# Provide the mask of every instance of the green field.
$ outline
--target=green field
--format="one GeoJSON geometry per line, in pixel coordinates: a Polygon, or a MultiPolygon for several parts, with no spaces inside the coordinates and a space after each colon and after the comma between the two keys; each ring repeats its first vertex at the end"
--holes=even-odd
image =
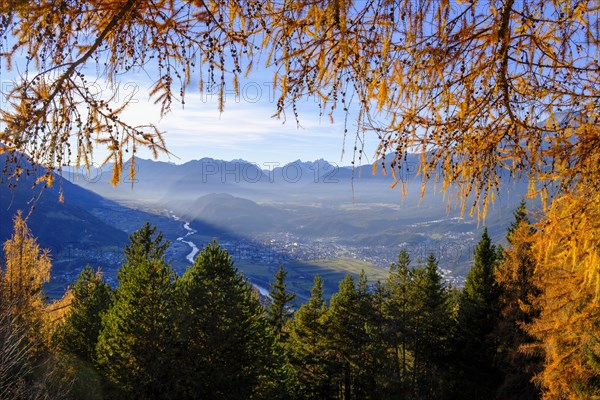
{"type": "MultiPolygon", "coordinates": [[[[357,276],[364,270],[370,282],[374,283],[378,280],[385,280],[387,276],[387,270],[364,261],[350,258],[338,258],[336,259],[321,259],[302,262],[292,262],[284,263],[284,268],[288,273],[287,277],[288,289],[297,293],[297,303],[303,303],[308,299],[315,275],[320,275],[324,282],[325,297],[328,298],[338,290],[338,283],[347,273],[357,276]]],[[[257,264],[244,261],[238,261],[234,265],[256,284],[268,289],[278,268],[276,265],[257,264]]]]}

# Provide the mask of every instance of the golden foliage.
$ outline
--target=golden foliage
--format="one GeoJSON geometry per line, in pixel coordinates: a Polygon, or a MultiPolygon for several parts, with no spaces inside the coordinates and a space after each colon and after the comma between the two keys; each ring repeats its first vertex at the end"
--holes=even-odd
{"type": "Polygon", "coordinates": [[[555,200],[547,212],[535,243],[538,256],[538,265],[554,265],[579,275],[582,282],[593,287],[600,296],[600,192],[596,192],[594,188],[581,188],[576,192],[567,194],[555,200]]]}
{"type": "Polygon", "coordinates": [[[28,228],[20,213],[14,217],[13,236],[4,243],[5,268],[0,275],[0,294],[4,305],[10,309],[10,313],[18,317],[18,321],[24,329],[28,330],[31,337],[40,340],[44,338],[42,333],[43,319],[46,313],[46,303],[42,285],[49,280],[51,265],[50,257],[47,250],[41,250],[28,228]]]}
{"type": "MultiPolygon", "coordinates": [[[[258,69],[261,61],[274,71],[273,82],[278,94],[276,115],[285,117],[289,109],[298,120],[298,101],[314,95],[321,111],[332,118],[336,109],[357,115],[355,158],[361,161],[363,136],[371,133],[379,139],[378,157],[394,152],[395,156],[373,166],[389,170],[399,182],[402,174],[397,174],[407,152],[421,153],[420,173],[424,182],[438,180],[444,189],[455,188],[465,210],[469,193],[475,196],[469,211],[485,212],[503,175],[530,181],[530,195],[540,194],[549,211],[531,247],[538,256],[536,278],[543,291],[539,301],[544,310],[529,332],[541,341],[547,360],[540,378],[550,396],[570,398],[571,382],[585,382],[591,374],[581,352],[598,345],[591,333],[598,332],[600,184],[600,62],[600,9],[596,0],[449,1],[445,0],[288,0],[106,0],[88,1],[42,0],[36,1],[8,0],[0,3],[0,37],[9,36],[11,41],[0,41],[0,68],[17,69],[23,75],[7,95],[10,106],[0,111],[0,121],[7,127],[0,134],[0,153],[20,151],[52,169],[74,158],[77,165],[90,166],[95,145],[107,149],[114,167],[113,185],[119,182],[125,158],[144,146],[155,153],[168,151],[160,131],[152,126],[132,126],[121,118],[131,98],[115,108],[113,98],[99,98],[92,89],[97,78],[117,87],[122,72],[147,70],[156,78],[149,93],[165,115],[175,100],[185,104],[185,93],[194,75],[199,72],[199,88],[218,87],[219,109],[223,111],[226,77],[239,90],[238,75],[258,69]],[[16,65],[21,54],[26,60],[25,65],[16,65]],[[89,68],[97,70],[95,76],[88,76],[89,68]]],[[[3,278],[6,293],[27,295],[15,278],[37,263],[31,289],[45,279],[50,260],[32,244],[28,231],[22,228],[5,248],[13,261],[19,258],[17,238],[31,251],[25,264],[12,263],[3,278]]]]}
{"type": "Polygon", "coordinates": [[[108,159],[115,164],[113,183],[119,183],[124,158],[134,154],[140,146],[148,148],[156,155],[167,151],[161,132],[151,125],[132,126],[122,119],[121,115],[132,99],[130,95],[119,99],[119,75],[133,70],[152,69],[152,75],[157,77],[151,89],[155,102],[160,104],[162,114],[169,112],[173,99],[184,103],[184,94],[196,65],[207,65],[210,84],[223,88],[225,81],[225,49],[229,51],[228,59],[233,65],[234,75],[239,73],[239,46],[251,53],[252,46],[247,43],[247,37],[254,28],[253,9],[261,6],[227,1],[200,1],[178,2],[171,0],[103,0],[90,2],[42,0],[34,2],[8,1],[0,5],[0,36],[12,36],[14,44],[0,43],[0,61],[9,69],[18,66],[22,78],[6,95],[9,106],[0,111],[0,119],[6,127],[0,134],[0,153],[19,151],[30,155],[34,161],[55,169],[70,161],[90,168],[94,146],[99,146],[109,151],[108,159]],[[105,80],[110,86],[112,95],[105,99],[95,91],[105,80]],[[17,65],[15,58],[25,55],[25,65],[17,65]],[[89,66],[94,67],[97,76],[89,76],[89,66]],[[214,70],[222,71],[219,78],[214,70]]]}
{"type": "Polygon", "coordinates": [[[48,250],[41,250],[28,228],[20,213],[14,217],[13,236],[4,243],[4,248],[6,267],[2,275],[2,294],[6,303],[16,308],[15,313],[21,315],[28,315],[30,319],[35,318],[45,305],[42,285],[49,280],[51,264],[48,250]]]}
{"type": "Polygon", "coordinates": [[[285,20],[285,25],[275,27],[271,35],[271,45],[285,47],[282,67],[289,83],[281,96],[294,101],[305,95],[329,89],[324,99],[334,104],[352,94],[357,96],[363,116],[359,122],[361,129],[374,131],[381,140],[377,156],[395,152],[396,160],[382,168],[398,168],[406,152],[421,152],[420,172],[425,179],[438,178],[446,188],[455,183],[462,199],[474,192],[481,212],[491,200],[490,190],[498,186],[502,172],[515,177],[528,176],[533,182],[532,193],[543,193],[553,183],[567,190],[573,183],[583,179],[597,187],[600,180],[598,113],[598,4],[593,1],[552,1],[461,2],[404,0],[393,2],[382,1],[344,2],[351,12],[332,11],[330,2],[303,2],[292,10],[281,9],[279,19],[285,20]]]}
{"type": "Polygon", "coordinates": [[[362,158],[362,134],[373,133],[381,140],[377,155],[395,152],[395,160],[380,167],[393,170],[399,167],[407,151],[421,152],[420,172],[425,180],[438,179],[446,190],[452,183],[461,199],[474,192],[476,200],[470,210],[484,211],[492,199],[489,191],[498,186],[503,173],[516,178],[527,176],[532,181],[531,194],[539,193],[546,199],[553,184],[568,191],[578,180],[597,187],[600,175],[598,116],[599,42],[598,5],[596,1],[541,0],[460,2],[412,0],[341,0],[279,1],[231,0],[188,1],[158,0],[42,1],[26,2],[12,0],[1,5],[0,34],[14,37],[15,45],[0,44],[2,59],[7,68],[15,67],[14,57],[22,51],[27,57],[26,74],[7,96],[14,106],[4,110],[1,117],[7,128],[0,136],[7,150],[24,151],[52,168],[69,159],[73,149],[78,164],[89,165],[94,143],[108,149],[119,173],[126,153],[144,145],[156,152],[167,151],[160,132],[151,126],[130,126],[119,117],[128,104],[112,109],[111,100],[98,99],[91,91],[92,79],[104,79],[117,86],[121,72],[147,70],[157,77],[150,92],[165,114],[174,100],[183,103],[190,77],[199,71],[201,88],[208,84],[219,88],[219,109],[224,107],[223,92],[228,75],[237,91],[239,74],[266,60],[273,70],[278,94],[277,115],[284,116],[289,108],[298,119],[297,102],[306,96],[316,96],[321,111],[332,115],[339,105],[345,113],[357,107],[357,157],[362,158]],[[84,70],[96,66],[97,76],[90,79],[84,70]]]}
{"type": "Polygon", "coordinates": [[[533,229],[528,222],[521,221],[517,226],[514,232],[510,235],[512,244],[509,248],[504,251],[503,260],[496,269],[495,278],[502,289],[500,298],[502,309],[502,318],[514,324],[516,328],[522,328],[522,324],[534,314],[531,305],[539,288],[534,285],[534,272],[536,267],[534,254],[531,247],[534,241],[533,229]]]}
{"type": "Polygon", "coordinates": [[[525,348],[532,350],[535,346],[536,340],[526,332],[526,326],[539,315],[538,307],[534,306],[540,291],[536,284],[534,273],[536,265],[532,247],[534,239],[534,230],[527,219],[519,220],[520,215],[516,213],[517,218],[509,230],[507,237],[510,245],[503,253],[503,258],[495,272],[495,277],[500,289],[500,316],[494,335],[498,345],[497,361],[504,373],[504,381],[498,393],[500,399],[523,398],[538,398],[539,390],[531,380],[542,369],[543,361],[543,356],[541,351],[524,351],[525,348]],[[524,393],[529,393],[534,396],[519,397],[524,393]]]}
{"type": "Polygon", "coordinates": [[[5,269],[0,271],[0,304],[4,307],[2,311],[14,316],[19,324],[26,330],[30,340],[50,346],[52,334],[62,321],[69,309],[73,295],[68,289],[61,299],[47,303],[42,285],[50,280],[51,261],[49,252],[40,248],[19,211],[14,219],[13,232],[12,237],[4,243],[5,269]]]}
{"type": "Polygon", "coordinates": [[[64,321],[71,307],[71,303],[73,298],[73,294],[71,290],[67,290],[61,298],[46,304],[43,313],[41,331],[41,337],[46,340],[45,345],[50,348],[53,346],[52,339],[56,331],[64,321]]]}
{"type": "Polygon", "coordinates": [[[570,399],[593,398],[600,395],[595,380],[600,372],[593,362],[593,357],[600,355],[600,306],[598,286],[599,279],[600,223],[600,196],[597,192],[581,190],[561,197],[553,202],[533,242],[533,249],[538,258],[535,277],[537,286],[543,290],[535,302],[535,307],[541,310],[540,315],[527,328],[528,332],[540,342],[536,347],[545,355],[544,369],[536,378],[543,389],[545,399],[570,399]]]}

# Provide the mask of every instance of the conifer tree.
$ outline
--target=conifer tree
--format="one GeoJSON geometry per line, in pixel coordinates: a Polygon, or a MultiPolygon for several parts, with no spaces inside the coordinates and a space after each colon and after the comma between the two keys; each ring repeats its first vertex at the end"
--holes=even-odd
{"type": "Polygon", "coordinates": [[[509,244],[513,244],[513,240],[516,240],[514,234],[517,229],[522,223],[526,224],[529,228],[531,234],[535,233],[535,229],[531,226],[531,222],[527,216],[527,212],[525,200],[521,200],[518,207],[513,213],[513,220],[507,229],[507,233],[506,238],[509,244]]]}
{"type": "Polygon", "coordinates": [[[577,195],[563,195],[556,199],[554,204],[548,207],[543,223],[538,224],[538,229],[532,242],[533,253],[536,261],[534,283],[540,290],[540,294],[533,299],[532,304],[539,314],[526,327],[527,332],[537,340],[528,350],[543,355],[543,365],[534,380],[540,385],[543,399],[593,399],[599,397],[600,391],[597,357],[600,352],[599,336],[600,328],[600,271],[598,267],[600,258],[600,196],[594,192],[597,188],[590,186],[578,191],[577,195]]]}
{"type": "Polygon", "coordinates": [[[535,377],[535,382],[539,384],[542,394],[541,398],[545,400],[556,399],[596,399],[600,394],[598,356],[600,352],[600,343],[598,339],[600,328],[600,304],[594,287],[587,285],[579,271],[571,269],[569,265],[545,265],[536,271],[535,281],[543,284],[540,296],[534,299],[533,304],[539,313],[526,328],[527,332],[536,340],[525,348],[534,355],[544,356],[540,368],[535,377]]]}
{"type": "Polygon", "coordinates": [[[386,283],[386,288],[389,293],[389,297],[386,303],[386,314],[388,319],[386,336],[389,346],[392,350],[394,360],[393,365],[394,374],[390,382],[390,390],[395,396],[399,396],[407,391],[407,385],[409,378],[410,360],[411,356],[409,348],[409,340],[410,336],[409,329],[410,322],[412,318],[412,297],[411,293],[412,271],[410,268],[410,258],[407,251],[404,248],[399,254],[397,263],[391,264],[389,277],[386,283]]]}
{"type": "Polygon", "coordinates": [[[4,265],[0,265],[0,399],[63,399],[69,396],[69,385],[59,359],[53,355],[49,346],[49,333],[53,316],[58,313],[51,307],[62,304],[61,300],[48,305],[42,286],[50,279],[51,260],[49,252],[39,247],[37,241],[28,227],[20,212],[13,218],[13,235],[4,244],[4,265]]]}
{"type": "Polygon", "coordinates": [[[182,353],[178,358],[181,381],[178,397],[192,399],[247,399],[269,397],[274,385],[272,378],[278,359],[274,357],[274,340],[262,307],[257,296],[253,291],[249,283],[234,266],[231,257],[214,241],[200,252],[191,268],[187,270],[178,283],[178,290],[181,300],[181,347],[182,353]]]}
{"type": "MultiPolygon", "coordinates": [[[[272,69],[278,116],[284,115],[307,97],[315,95],[320,110],[343,108],[358,115],[356,140],[369,131],[380,139],[375,156],[393,170],[409,152],[419,153],[424,191],[429,180],[441,179],[444,189],[452,187],[467,201],[486,210],[500,182],[500,171],[541,183],[530,187],[530,195],[538,191],[547,196],[546,183],[559,183],[562,190],[572,194],[576,186],[598,189],[598,114],[597,56],[600,46],[595,26],[598,18],[596,1],[530,0],[485,3],[490,13],[481,12],[477,2],[348,0],[325,1],[301,0],[295,2],[242,0],[233,2],[109,1],[96,8],[94,3],[10,0],[1,2],[0,36],[7,36],[7,43],[0,43],[2,68],[19,71],[35,65],[36,73],[23,73],[6,94],[9,107],[1,112],[4,128],[0,137],[8,152],[29,152],[35,160],[55,169],[72,156],[82,165],[89,165],[96,146],[105,149],[114,165],[113,184],[120,180],[128,149],[146,147],[155,155],[167,149],[161,133],[153,126],[131,124],[123,118],[131,99],[116,108],[108,101],[98,101],[93,84],[102,80],[118,85],[128,72],[158,71],[150,93],[153,101],[160,104],[161,117],[169,112],[174,101],[183,101],[193,75],[219,87],[218,108],[223,111],[226,86],[238,93],[240,77],[266,65],[272,69]],[[74,149],[64,132],[77,137],[78,146],[74,149]],[[99,66],[95,77],[89,80],[90,67],[99,66]]],[[[132,176],[136,167],[130,162],[132,176]]]]}
{"type": "Polygon", "coordinates": [[[362,270],[357,283],[356,291],[357,299],[355,307],[356,319],[360,325],[358,338],[354,340],[356,363],[356,376],[354,386],[354,393],[357,398],[371,399],[382,397],[382,392],[377,385],[381,382],[381,367],[385,365],[386,354],[384,349],[385,343],[378,343],[382,338],[381,324],[383,323],[383,293],[379,291],[376,284],[374,292],[369,288],[367,274],[362,270]]]}
{"type": "Polygon", "coordinates": [[[366,354],[368,354],[370,362],[365,372],[372,377],[374,386],[372,396],[374,398],[393,398],[395,387],[394,383],[398,376],[396,369],[396,349],[390,347],[390,343],[389,336],[390,334],[387,304],[389,297],[389,291],[384,283],[377,281],[370,295],[370,306],[368,310],[369,320],[367,327],[367,333],[369,340],[367,344],[366,354]]]}
{"type": "Polygon", "coordinates": [[[452,327],[448,307],[448,295],[445,284],[438,270],[438,261],[433,254],[428,254],[426,265],[420,265],[413,273],[414,281],[413,285],[414,311],[412,336],[414,339],[412,347],[414,356],[412,391],[416,398],[431,399],[443,397],[443,390],[446,377],[446,360],[448,336],[447,332],[452,327]]]}
{"type": "Polygon", "coordinates": [[[27,332],[22,325],[19,324],[6,301],[5,296],[0,296],[0,400],[25,399],[31,394],[28,389],[30,378],[30,373],[35,363],[35,358],[33,345],[28,339],[27,332]]]}
{"type": "Polygon", "coordinates": [[[95,272],[90,266],[86,266],[79,275],[77,280],[68,292],[68,308],[52,337],[53,342],[60,350],[60,355],[64,365],[69,367],[71,389],[73,398],[103,399],[102,379],[96,368],[96,348],[101,327],[102,314],[106,312],[112,303],[113,299],[113,292],[109,285],[103,281],[100,271],[95,272]]]}
{"type": "Polygon", "coordinates": [[[327,317],[327,342],[328,350],[331,354],[332,368],[331,383],[337,389],[337,398],[343,399],[362,398],[368,398],[372,391],[366,390],[366,382],[360,380],[362,369],[365,359],[368,355],[364,352],[367,342],[366,322],[367,316],[361,313],[366,292],[366,288],[357,290],[354,279],[351,275],[347,275],[339,284],[339,291],[332,296],[327,317]]]}
{"type": "Polygon", "coordinates": [[[12,314],[16,317],[16,321],[24,326],[31,340],[45,342],[40,336],[41,325],[46,304],[42,285],[48,281],[50,277],[51,262],[49,252],[40,248],[19,212],[13,219],[13,236],[4,243],[5,267],[0,277],[0,294],[4,299],[4,304],[10,308],[12,314]]]}
{"type": "Polygon", "coordinates": [[[334,394],[330,380],[330,366],[327,358],[325,341],[326,333],[325,319],[327,314],[327,305],[323,296],[323,282],[319,275],[315,276],[310,299],[298,309],[291,324],[289,343],[290,343],[290,365],[294,386],[292,390],[292,397],[300,399],[332,399],[334,394]]]}
{"type": "Polygon", "coordinates": [[[273,398],[286,399],[289,397],[289,390],[293,385],[291,381],[292,377],[289,362],[289,347],[288,343],[289,331],[289,325],[293,317],[293,302],[297,294],[288,292],[285,278],[287,273],[281,264],[278,271],[275,275],[275,281],[271,286],[269,296],[271,302],[268,307],[266,316],[275,338],[277,349],[276,364],[281,367],[277,370],[273,371],[274,383],[274,389],[272,395],[273,398]]]}
{"type": "Polygon", "coordinates": [[[81,272],[71,289],[71,304],[64,321],[58,330],[55,338],[61,348],[87,362],[94,362],[96,354],[96,346],[101,328],[101,315],[107,311],[113,301],[113,292],[109,285],[104,282],[99,271],[95,272],[90,266],[86,266],[81,272]]]}
{"type": "Polygon", "coordinates": [[[116,290],[114,303],[102,317],[102,326],[97,345],[97,361],[106,378],[117,386],[126,398],[135,397],[141,399],[162,399],[172,397],[174,392],[174,353],[175,311],[174,272],[163,258],[166,247],[161,234],[153,236],[156,230],[148,224],[130,236],[130,243],[125,250],[126,261],[118,273],[119,286],[116,290]]]}
{"type": "Polygon", "coordinates": [[[493,334],[497,325],[499,309],[499,290],[495,278],[495,272],[497,261],[497,253],[485,227],[481,238],[475,249],[474,256],[474,263],[466,278],[465,284],[459,299],[457,339],[455,343],[457,353],[456,358],[458,369],[455,376],[458,380],[458,384],[455,388],[458,398],[475,400],[486,398],[493,398],[500,381],[500,374],[496,367],[495,353],[497,348],[493,334]]]}
{"type": "Polygon", "coordinates": [[[271,300],[271,302],[267,310],[267,318],[272,329],[276,336],[277,340],[284,341],[287,339],[287,325],[293,316],[292,303],[296,297],[295,293],[288,293],[285,278],[287,273],[281,264],[278,271],[275,275],[275,281],[271,286],[269,295],[271,300]]]}
{"type": "Polygon", "coordinates": [[[170,244],[168,240],[167,241],[163,240],[163,233],[161,232],[156,233],[157,228],[148,222],[146,222],[140,229],[134,232],[129,238],[130,242],[126,247],[124,253],[128,264],[134,264],[138,261],[145,260],[163,260],[166,252],[170,244]]]}
{"type": "MultiPolygon", "coordinates": [[[[392,393],[388,382],[390,367],[393,361],[388,355],[388,348],[385,339],[385,311],[386,291],[384,285],[376,284],[374,292],[369,289],[367,277],[363,270],[357,282],[348,274],[339,284],[339,291],[332,296],[330,307],[321,317],[321,324],[316,326],[323,330],[317,345],[321,352],[315,355],[320,359],[320,374],[311,375],[313,388],[321,388],[321,392],[309,398],[362,399],[375,399],[391,397],[392,393]],[[327,382],[322,381],[326,376],[327,382]]],[[[299,331],[297,322],[303,318],[307,309],[304,305],[297,313],[292,338],[298,338],[298,333],[306,334],[307,330],[299,331]]],[[[298,342],[292,342],[292,350],[298,351],[298,342]]],[[[299,398],[307,398],[306,392],[300,393],[299,398]]],[[[311,299],[315,298],[315,290],[311,299]]]]}
{"type": "Polygon", "coordinates": [[[541,370],[542,360],[539,355],[532,352],[525,352],[523,348],[532,346],[536,340],[525,331],[525,326],[533,321],[540,311],[532,304],[541,292],[534,281],[535,259],[532,250],[533,235],[535,231],[526,215],[525,204],[523,200],[514,213],[514,220],[507,230],[507,240],[511,245],[504,253],[503,259],[496,270],[496,277],[500,290],[500,317],[496,333],[499,350],[500,366],[504,374],[504,380],[499,392],[499,399],[521,399],[526,400],[539,398],[539,389],[533,382],[534,376],[541,370]]]}

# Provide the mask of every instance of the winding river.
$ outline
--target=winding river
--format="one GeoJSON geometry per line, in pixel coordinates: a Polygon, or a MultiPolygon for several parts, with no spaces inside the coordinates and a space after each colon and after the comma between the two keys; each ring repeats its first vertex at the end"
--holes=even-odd
{"type": "MultiPolygon", "coordinates": [[[[197,230],[192,229],[189,222],[183,220],[184,224],[183,227],[187,232],[184,236],[178,237],[176,240],[181,242],[187,244],[191,249],[190,253],[185,258],[191,263],[193,263],[195,257],[199,252],[199,250],[195,243],[191,241],[185,239],[191,235],[196,234],[197,230]]],[[[270,298],[269,290],[261,286],[255,284],[251,284],[257,288],[261,295],[270,298]]],[[[181,218],[176,215],[171,211],[168,211],[170,216],[176,221],[182,221],[181,218]]]]}
{"type": "MultiPolygon", "coordinates": [[[[183,227],[187,232],[184,236],[177,238],[177,241],[180,241],[189,245],[191,249],[190,253],[185,258],[192,264],[196,255],[198,254],[199,250],[195,243],[185,239],[191,235],[195,234],[197,231],[191,228],[189,222],[185,221],[183,227]]],[[[181,221],[181,218],[177,216],[171,212],[169,212],[172,218],[176,221],[181,221]]]]}

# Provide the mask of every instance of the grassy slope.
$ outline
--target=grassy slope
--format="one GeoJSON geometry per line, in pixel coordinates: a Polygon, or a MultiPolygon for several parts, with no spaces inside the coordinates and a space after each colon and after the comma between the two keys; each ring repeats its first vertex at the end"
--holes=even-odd
{"type": "MultiPolygon", "coordinates": [[[[290,262],[283,265],[288,274],[287,278],[288,290],[296,292],[298,299],[297,303],[303,303],[308,299],[315,275],[320,275],[324,282],[325,297],[328,298],[338,290],[338,282],[348,273],[357,276],[364,270],[370,282],[374,283],[378,280],[385,280],[387,276],[386,270],[364,261],[348,258],[341,258],[337,259],[324,259],[301,262],[290,262]]],[[[274,276],[279,266],[250,263],[243,261],[235,262],[235,266],[255,283],[267,289],[274,276]]]]}

